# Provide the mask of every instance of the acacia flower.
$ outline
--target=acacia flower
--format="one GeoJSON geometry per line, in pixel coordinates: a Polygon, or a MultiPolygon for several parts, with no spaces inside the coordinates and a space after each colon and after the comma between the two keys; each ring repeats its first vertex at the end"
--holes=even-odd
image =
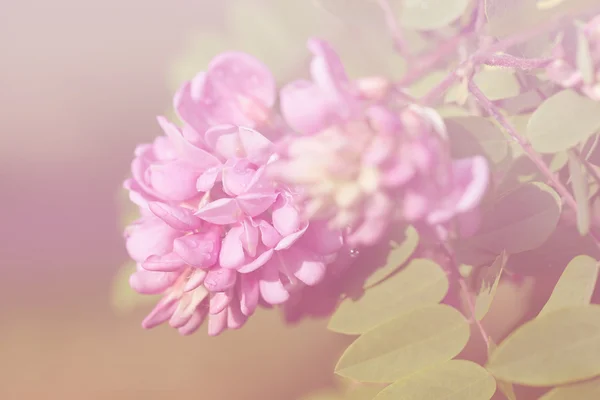
{"type": "Polygon", "coordinates": [[[340,59],[326,42],[314,39],[307,44],[314,56],[311,66],[312,81],[291,82],[281,90],[281,109],[285,119],[299,134],[286,140],[282,146],[281,158],[270,166],[270,173],[282,182],[302,188],[301,196],[306,219],[325,219],[333,229],[348,229],[347,243],[352,246],[374,244],[380,239],[392,222],[424,223],[430,226],[445,224],[458,215],[469,213],[477,207],[487,187],[488,179],[488,167],[484,158],[476,157],[453,161],[448,158],[446,130],[443,121],[434,110],[417,106],[397,107],[391,101],[366,99],[361,87],[347,77],[340,59]]]}
{"type": "Polygon", "coordinates": [[[227,328],[234,329],[241,327],[261,303],[271,305],[282,304],[305,286],[313,286],[321,282],[344,244],[342,234],[318,221],[309,222],[301,218],[297,192],[293,186],[275,184],[264,171],[277,157],[274,144],[257,130],[240,124],[250,125],[260,119],[253,106],[269,113],[275,97],[273,80],[268,70],[249,55],[229,52],[214,59],[197,87],[187,82],[174,100],[184,125],[180,128],[159,116],[158,121],[165,135],[137,148],[132,166],[132,177],[125,182],[131,198],[140,208],[141,218],[127,228],[125,234],[127,251],[139,266],[130,279],[131,288],[143,294],[163,294],[162,298],[142,324],[146,329],[167,322],[182,334],[191,334],[208,318],[208,335],[217,335],[227,328]]]}

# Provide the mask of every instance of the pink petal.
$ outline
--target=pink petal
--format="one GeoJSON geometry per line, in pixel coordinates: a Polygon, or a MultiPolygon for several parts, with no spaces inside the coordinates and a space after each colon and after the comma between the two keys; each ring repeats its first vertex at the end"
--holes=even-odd
{"type": "Polygon", "coordinates": [[[307,46],[314,56],[311,65],[311,74],[315,82],[321,87],[327,90],[333,94],[342,93],[346,92],[350,90],[350,82],[340,58],[329,44],[323,40],[312,38],[308,41],[307,46]]]}
{"type": "Polygon", "coordinates": [[[223,332],[227,326],[227,308],[219,313],[214,315],[209,315],[208,330],[208,336],[216,336],[223,332]]]}
{"type": "Polygon", "coordinates": [[[194,269],[190,275],[184,287],[184,292],[189,292],[194,290],[198,288],[202,285],[207,274],[206,270],[198,269],[194,269]]]}
{"type": "Polygon", "coordinates": [[[292,234],[298,231],[300,227],[301,223],[300,215],[298,211],[295,207],[288,203],[274,210],[272,214],[273,225],[278,232],[284,237],[292,234]]]}
{"type": "Polygon", "coordinates": [[[207,275],[204,281],[204,285],[209,291],[214,292],[221,292],[226,290],[230,288],[235,284],[237,276],[237,271],[229,269],[217,267],[208,271],[207,275]]]}
{"type": "Polygon", "coordinates": [[[200,192],[207,192],[212,189],[216,182],[220,179],[222,171],[222,166],[218,166],[216,167],[212,167],[203,172],[199,177],[196,183],[196,189],[200,192]]]}
{"type": "Polygon", "coordinates": [[[143,268],[150,271],[157,271],[170,272],[177,271],[181,269],[186,266],[185,262],[180,256],[173,252],[162,256],[158,256],[154,255],[147,258],[142,264],[143,268]]]}
{"type": "Polygon", "coordinates": [[[264,251],[260,251],[263,249],[259,249],[259,255],[250,262],[245,264],[238,268],[238,272],[243,274],[251,272],[256,270],[261,267],[271,259],[274,253],[274,249],[269,249],[264,251]]]}
{"type": "Polygon", "coordinates": [[[328,221],[314,220],[316,221],[311,221],[305,233],[300,240],[303,245],[321,255],[326,255],[334,253],[338,251],[343,247],[344,241],[342,233],[338,230],[333,230],[328,227],[328,221]]]}
{"type": "Polygon", "coordinates": [[[277,244],[282,238],[278,231],[270,224],[264,220],[260,220],[258,224],[260,230],[262,243],[268,248],[274,248],[277,244]]]}
{"type": "Polygon", "coordinates": [[[142,327],[145,329],[151,329],[167,321],[171,318],[177,307],[177,302],[173,300],[166,301],[166,298],[163,298],[148,315],[142,322],[142,327]]]}
{"type": "Polygon", "coordinates": [[[135,291],[141,294],[159,294],[164,292],[168,288],[173,285],[181,273],[175,272],[149,271],[145,270],[139,270],[131,275],[129,281],[131,288],[135,291]]]}
{"type": "MultiPolygon", "coordinates": [[[[157,119],[164,132],[168,136],[180,159],[189,163],[199,170],[203,170],[220,164],[220,162],[217,158],[207,151],[198,147],[191,143],[185,138],[180,130],[173,124],[169,122],[163,117],[158,117],[157,119]]],[[[194,132],[188,132],[187,137],[196,136],[200,137],[198,133],[194,131],[194,132]]],[[[186,130],[190,130],[191,128],[187,126],[186,130]]]]}
{"type": "Polygon", "coordinates": [[[279,270],[279,263],[271,259],[260,269],[261,275],[260,274],[259,286],[261,297],[269,304],[275,305],[283,303],[288,300],[290,296],[288,292],[281,281],[279,270]]]}
{"type": "Polygon", "coordinates": [[[174,241],[174,251],[188,264],[201,268],[206,268],[210,267],[216,263],[220,249],[220,240],[219,233],[213,229],[209,231],[185,236],[179,238],[174,241]]]}
{"type": "Polygon", "coordinates": [[[279,253],[283,265],[285,265],[285,269],[291,273],[302,282],[309,286],[313,286],[320,282],[324,278],[326,270],[325,263],[314,254],[310,253],[309,251],[293,247],[285,251],[279,253]]]}
{"type": "Polygon", "coordinates": [[[233,298],[233,294],[228,291],[226,292],[220,292],[214,293],[211,297],[209,305],[209,314],[213,315],[218,314],[227,308],[233,298]]]}
{"type": "Polygon", "coordinates": [[[196,182],[201,173],[190,164],[181,160],[177,160],[161,164],[155,164],[148,170],[149,174],[149,180],[153,188],[165,198],[172,201],[183,201],[197,195],[196,182]]]}
{"type": "Polygon", "coordinates": [[[243,232],[241,236],[241,240],[243,247],[250,257],[255,257],[257,252],[258,242],[258,231],[257,227],[247,220],[245,220],[242,225],[243,227],[243,232]]]}
{"type": "Polygon", "coordinates": [[[204,132],[208,126],[201,103],[192,97],[192,82],[185,82],[176,94],[175,93],[173,104],[179,118],[184,121],[195,129],[200,132],[204,132]]]}
{"type": "Polygon", "coordinates": [[[228,311],[227,327],[230,329],[239,329],[244,325],[247,320],[247,316],[241,312],[239,304],[234,302],[234,303],[230,304],[228,311]]]}
{"type": "Polygon", "coordinates": [[[241,195],[236,198],[236,201],[240,208],[247,216],[252,217],[258,216],[270,208],[272,204],[276,201],[277,197],[277,193],[269,193],[265,194],[257,193],[247,193],[241,195]]]}
{"type": "Polygon", "coordinates": [[[244,157],[248,160],[256,165],[261,165],[266,163],[274,151],[274,146],[272,142],[260,133],[252,129],[245,127],[240,127],[238,132],[240,141],[244,150],[244,157]]]}
{"type": "Polygon", "coordinates": [[[228,268],[235,269],[242,265],[245,261],[245,256],[242,244],[241,237],[244,228],[236,226],[231,228],[223,240],[221,250],[219,256],[219,265],[224,268],[228,268]]]}
{"type": "Polygon", "coordinates": [[[255,122],[246,104],[249,101],[257,104],[259,108],[271,108],[275,102],[276,90],[274,78],[266,66],[255,58],[247,54],[239,52],[227,52],[215,57],[211,62],[206,73],[206,78],[202,92],[202,96],[205,101],[205,108],[212,124],[233,123],[241,125],[252,126],[255,122]]]}
{"type": "Polygon", "coordinates": [[[240,278],[240,284],[238,287],[238,296],[240,300],[240,307],[241,311],[244,315],[249,316],[253,314],[258,304],[259,298],[259,287],[258,282],[254,276],[247,274],[243,274],[240,278]]]}
{"type": "Polygon", "coordinates": [[[480,156],[476,156],[472,158],[453,161],[452,167],[453,171],[453,177],[457,186],[461,188],[461,195],[456,205],[456,209],[460,212],[464,212],[472,209],[480,203],[487,189],[489,178],[489,169],[488,164],[485,158],[480,156]]]}
{"type": "Polygon", "coordinates": [[[275,246],[275,250],[281,250],[286,249],[290,247],[295,243],[303,236],[306,231],[308,227],[308,223],[305,222],[298,231],[291,234],[282,238],[280,242],[275,246]]]}
{"type": "Polygon", "coordinates": [[[244,215],[244,213],[236,200],[231,198],[222,198],[207,204],[196,213],[196,216],[208,222],[219,225],[224,225],[236,223],[242,219],[244,215]]]}
{"type": "Polygon", "coordinates": [[[182,234],[167,225],[157,217],[153,217],[145,218],[127,228],[125,234],[127,251],[132,259],[139,262],[143,262],[149,257],[155,255],[160,256],[165,255],[171,252],[173,247],[173,240],[182,234]]]}
{"type": "Polygon", "coordinates": [[[313,135],[323,130],[333,123],[337,117],[337,108],[335,103],[323,93],[320,87],[311,82],[300,80],[289,83],[280,90],[280,104],[281,112],[286,122],[292,129],[305,135],[313,135]]]}
{"type": "Polygon", "coordinates": [[[244,192],[248,186],[255,171],[251,167],[249,161],[242,159],[234,159],[228,160],[223,168],[222,177],[223,188],[226,193],[231,196],[236,196],[244,192]]]}
{"type": "Polygon", "coordinates": [[[182,335],[186,336],[191,334],[198,330],[198,329],[202,324],[207,315],[206,311],[202,310],[196,310],[192,315],[188,322],[183,326],[178,329],[178,332],[182,335]]]}
{"type": "Polygon", "coordinates": [[[192,210],[181,207],[173,206],[160,202],[151,202],[149,205],[149,209],[158,217],[174,229],[185,231],[189,231],[197,229],[201,227],[203,223],[201,219],[195,216],[192,210]]]}
{"type": "Polygon", "coordinates": [[[239,128],[234,125],[218,125],[212,127],[205,132],[205,140],[208,146],[214,150],[214,152],[224,160],[227,160],[233,158],[240,158],[244,157],[244,151],[239,136],[239,128]]]}

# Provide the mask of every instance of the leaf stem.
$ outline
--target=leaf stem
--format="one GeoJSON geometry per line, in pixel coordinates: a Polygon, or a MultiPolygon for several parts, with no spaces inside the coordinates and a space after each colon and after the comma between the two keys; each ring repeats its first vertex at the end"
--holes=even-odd
{"type": "Polygon", "coordinates": [[[385,21],[393,41],[394,46],[400,55],[405,56],[409,56],[409,51],[407,43],[404,38],[395,17],[392,9],[388,0],[377,0],[378,4],[382,11],[384,15],[385,21]]]}

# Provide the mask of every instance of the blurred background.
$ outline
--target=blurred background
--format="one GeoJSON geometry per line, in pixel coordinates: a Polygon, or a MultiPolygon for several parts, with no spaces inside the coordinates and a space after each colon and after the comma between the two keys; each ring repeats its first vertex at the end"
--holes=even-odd
{"type": "MultiPolygon", "coordinates": [[[[134,296],[126,285],[128,264],[122,237],[123,224],[130,219],[121,190],[137,143],[151,140],[160,133],[154,116],[171,113],[171,97],[181,82],[204,69],[209,60],[221,50],[242,50],[264,59],[280,81],[305,73],[309,55],[303,44],[309,36],[321,36],[333,42],[353,76],[377,72],[401,77],[405,66],[393,53],[378,9],[357,1],[197,0],[144,1],[140,0],[0,0],[0,400],[49,399],[164,399],[182,396],[215,400],[240,399],[292,400],[332,385],[334,364],[351,339],[326,331],[326,320],[305,321],[294,327],[285,327],[278,312],[258,313],[242,331],[228,332],[217,338],[207,338],[204,328],[191,337],[181,337],[167,326],[144,332],[139,325],[151,304],[134,296]]],[[[522,317],[518,305],[525,301],[508,290],[505,307],[515,321],[522,317]]]]}

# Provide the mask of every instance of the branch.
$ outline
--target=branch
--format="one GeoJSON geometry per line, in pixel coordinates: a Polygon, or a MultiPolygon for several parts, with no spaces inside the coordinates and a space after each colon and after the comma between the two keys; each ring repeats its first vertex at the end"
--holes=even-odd
{"type": "Polygon", "coordinates": [[[404,38],[398,25],[392,9],[390,5],[388,0],[377,0],[378,4],[382,11],[389,31],[393,41],[396,49],[401,55],[406,56],[409,54],[408,46],[404,38]]]}

